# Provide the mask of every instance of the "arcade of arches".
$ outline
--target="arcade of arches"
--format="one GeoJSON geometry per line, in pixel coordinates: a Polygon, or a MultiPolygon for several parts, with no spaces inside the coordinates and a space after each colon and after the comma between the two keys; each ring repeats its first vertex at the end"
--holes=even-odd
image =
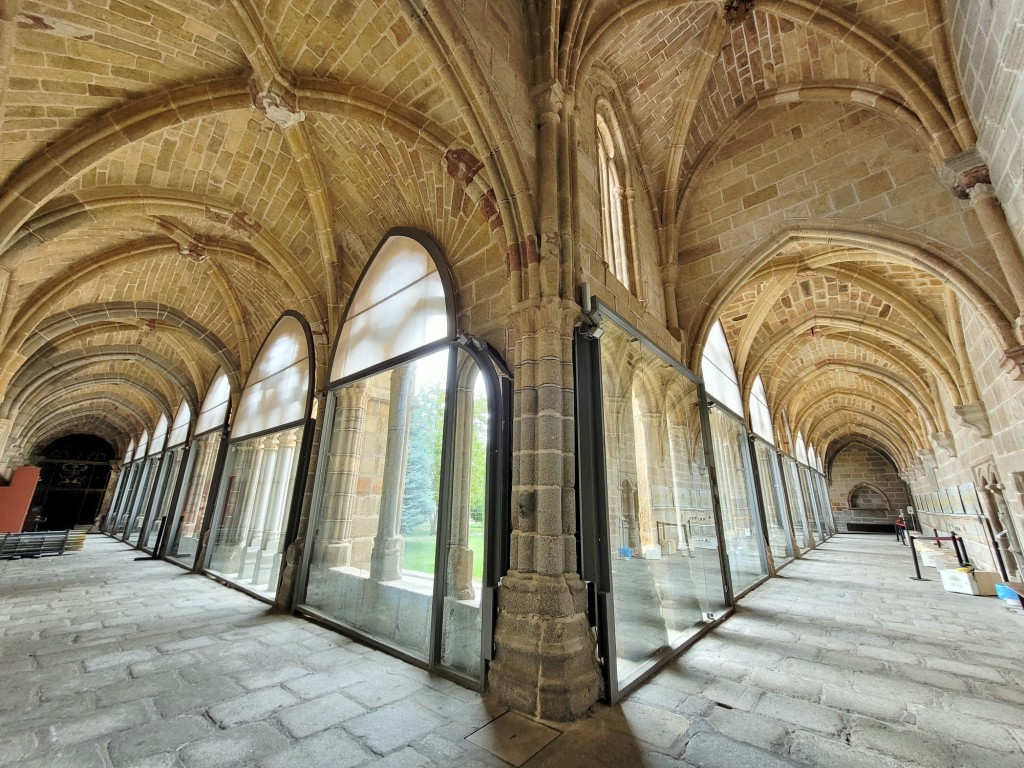
{"type": "Polygon", "coordinates": [[[556,720],[577,717],[602,695],[613,700],[729,611],[739,595],[836,532],[884,526],[909,506],[916,526],[962,533],[977,566],[1020,579],[1024,561],[1024,11],[1020,3],[967,0],[363,0],[64,2],[12,0],[0,17],[0,469],[9,478],[22,466],[74,459],[112,467],[97,522],[106,532],[277,604],[393,649],[406,659],[497,694],[516,709],[556,720]]]}

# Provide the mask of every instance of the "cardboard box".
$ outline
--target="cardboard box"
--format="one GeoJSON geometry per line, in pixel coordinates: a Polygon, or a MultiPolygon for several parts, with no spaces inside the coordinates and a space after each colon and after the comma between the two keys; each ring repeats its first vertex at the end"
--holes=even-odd
{"type": "Polygon", "coordinates": [[[999,578],[997,574],[977,571],[973,573],[966,573],[955,570],[940,570],[939,572],[944,589],[951,592],[974,595],[995,595],[995,585],[999,578]]]}

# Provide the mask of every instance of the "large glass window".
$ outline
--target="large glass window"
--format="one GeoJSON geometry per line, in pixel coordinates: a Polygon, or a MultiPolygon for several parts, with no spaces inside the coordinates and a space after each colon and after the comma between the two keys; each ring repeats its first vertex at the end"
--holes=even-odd
{"type": "MultiPolygon", "coordinates": [[[[603,454],[604,476],[598,480],[597,513],[603,515],[596,540],[596,557],[607,564],[607,583],[599,576],[599,590],[609,596],[602,600],[602,644],[607,653],[609,695],[612,699],[696,635],[726,608],[721,556],[701,419],[701,395],[697,381],[641,340],[636,333],[610,318],[602,321],[599,345],[600,399],[597,413],[581,413],[581,428],[588,430],[595,419],[603,426],[599,433],[580,441],[597,440],[597,447],[583,447],[603,454]]],[[[580,338],[577,355],[590,357],[593,341],[580,338]]],[[[587,363],[580,364],[581,377],[594,369],[587,363]]],[[[579,387],[591,389],[597,382],[582,380],[579,387]]],[[[590,501],[581,498],[584,516],[590,501]]]]}
{"type": "Polygon", "coordinates": [[[167,557],[189,568],[193,567],[198,552],[203,520],[209,503],[222,436],[219,429],[194,439],[190,450],[179,511],[170,535],[167,557]]]}
{"type": "Polygon", "coordinates": [[[702,356],[701,371],[707,393],[710,397],[724,405],[735,414],[743,414],[743,403],[737,376],[732,357],[724,331],[720,322],[716,321],[711,328],[702,356]]]}
{"type": "Polygon", "coordinates": [[[719,501],[734,594],[742,593],[768,574],[762,532],[749,470],[749,444],[745,427],[740,418],[724,411],[721,407],[713,407],[710,412],[711,437],[714,449],[719,501]]]}
{"type": "Polygon", "coordinates": [[[206,570],[272,601],[276,595],[289,521],[294,508],[296,476],[300,463],[303,433],[310,406],[311,368],[311,346],[308,328],[296,315],[285,313],[263,343],[241,394],[218,496],[218,513],[211,528],[210,547],[206,562],[206,570]]]}
{"type": "Polygon", "coordinates": [[[807,515],[812,527],[815,539],[819,543],[823,541],[825,537],[821,520],[821,511],[819,507],[819,500],[812,484],[811,470],[806,465],[798,464],[800,487],[807,515]]]}
{"type": "Polygon", "coordinates": [[[184,446],[177,446],[164,452],[160,467],[160,473],[149,515],[149,519],[144,528],[140,544],[141,548],[152,553],[158,545],[166,517],[173,504],[176,486],[182,461],[185,454],[184,446]]]}
{"type": "Polygon", "coordinates": [[[777,451],[773,447],[759,438],[754,438],[753,445],[760,485],[769,543],[776,568],[780,567],[791,560],[794,554],[790,532],[791,528],[777,451]]]}
{"type": "Polygon", "coordinates": [[[252,591],[272,599],[276,594],[285,544],[285,535],[299,460],[303,426],[296,426],[285,430],[232,443],[229,447],[228,458],[222,488],[222,510],[211,537],[211,551],[207,566],[208,570],[252,591]]]}
{"type": "Polygon", "coordinates": [[[479,685],[483,682],[484,634],[490,632],[494,579],[486,569],[485,544],[498,481],[493,460],[502,432],[494,411],[498,393],[494,371],[480,345],[455,344],[450,293],[438,257],[414,236],[393,236],[385,240],[362,277],[339,336],[332,371],[342,377],[329,392],[325,417],[325,438],[318,466],[315,515],[301,608],[328,621],[351,628],[430,666],[442,666],[479,685]],[[400,295],[413,278],[435,281],[434,289],[414,288],[418,295],[441,296],[443,303],[399,301],[388,322],[410,337],[384,345],[365,333],[363,316],[382,304],[380,297],[400,295]],[[394,270],[405,261],[418,265],[413,273],[394,270]],[[395,284],[387,279],[392,273],[406,276],[395,284]],[[406,355],[405,361],[387,365],[398,355],[406,355]]]}
{"type": "Polygon", "coordinates": [[[222,430],[227,418],[231,392],[231,386],[227,375],[223,370],[219,370],[208,388],[199,412],[181,485],[182,491],[177,496],[177,509],[172,521],[166,552],[168,558],[190,569],[195,565],[204,521],[214,489],[214,483],[222,439],[222,430]]]}
{"type": "Polygon", "coordinates": [[[759,374],[754,381],[748,403],[751,431],[768,443],[775,446],[774,430],[772,424],[772,419],[762,378],[759,374]]]}
{"type": "Polygon", "coordinates": [[[801,488],[798,465],[791,456],[782,455],[783,479],[795,537],[798,546],[805,550],[815,546],[808,520],[809,514],[801,488]]]}

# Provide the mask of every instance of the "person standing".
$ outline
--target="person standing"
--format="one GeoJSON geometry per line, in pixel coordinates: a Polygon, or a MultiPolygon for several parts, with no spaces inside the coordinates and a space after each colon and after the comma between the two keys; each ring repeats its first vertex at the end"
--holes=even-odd
{"type": "Polygon", "coordinates": [[[903,512],[900,512],[895,521],[896,541],[905,545],[907,544],[906,537],[906,520],[903,512]]]}

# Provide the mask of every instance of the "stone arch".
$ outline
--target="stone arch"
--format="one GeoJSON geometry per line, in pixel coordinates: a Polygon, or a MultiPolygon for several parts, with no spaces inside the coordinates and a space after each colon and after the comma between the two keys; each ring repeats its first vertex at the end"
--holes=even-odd
{"type": "MultiPolygon", "coordinates": [[[[830,220],[781,226],[751,247],[736,261],[736,265],[718,278],[711,290],[711,297],[704,302],[705,311],[694,336],[689,358],[695,363],[706,340],[712,324],[740,288],[790,243],[818,243],[872,251],[896,262],[919,269],[950,284],[957,294],[973,305],[991,326],[998,339],[1008,348],[1016,345],[1011,326],[1013,315],[1004,308],[941,248],[920,238],[894,228],[873,223],[869,228],[830,220]]],[[[841,257],[824,257],[807,260],[805,267],[827,266],[833,260],[852,261],[851,254],[846,253],[841,257]]]]}

